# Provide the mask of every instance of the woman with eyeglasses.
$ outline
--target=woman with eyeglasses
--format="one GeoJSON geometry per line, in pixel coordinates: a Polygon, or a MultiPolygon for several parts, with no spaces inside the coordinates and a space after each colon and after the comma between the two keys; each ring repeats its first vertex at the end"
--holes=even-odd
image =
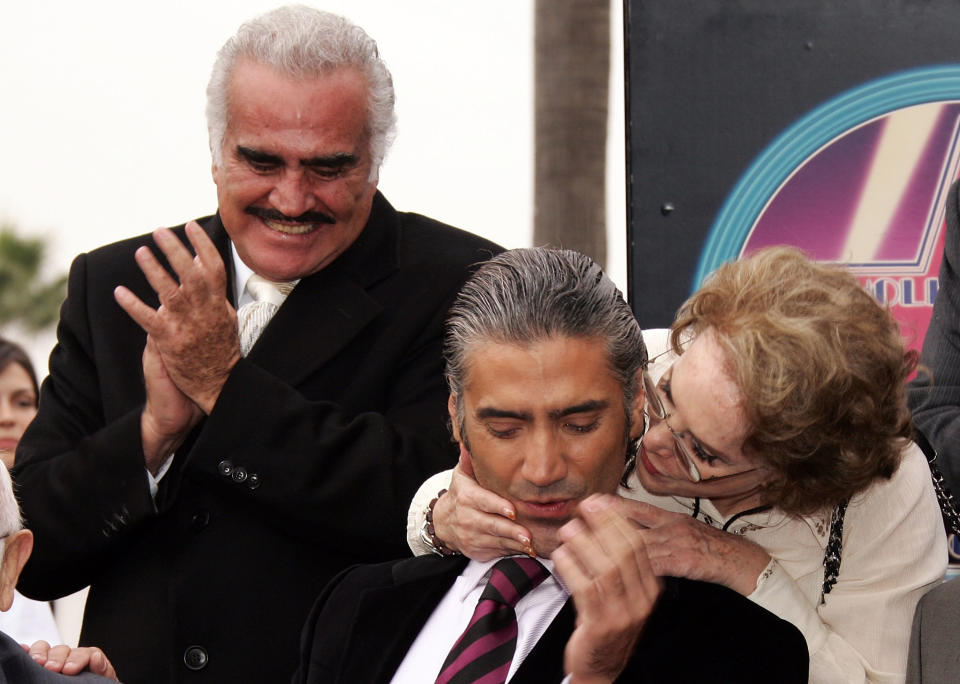
{"type": "MultiPolygon", "coordinates": [[[[680,308],[667,340],[662,331],[644,332],[652,361],[642,375],[648,428],[630,456],[636,463],[617,504],[640,528],[656,573],[722,583],[796,625],[808,640],[811,682],[903,682],[913,610],[922,594],[942,579],[946,564],[946,538],[926,459],[911,441],[911,422],[904,398],[904,382],[916,364],[916,353],[905,351],[896,321],[845,269],[813,263],[797,249],[770,248],[722,267],[680,308]]],[[[448,548],[482,560],[505,554],[530,552],[529,532],[516,523],[509,503],[478,486],[469,474],[469,459],[462,456],[457,469],[426,481],[411,506],[407,537],[416,553],[448,548]],[[420,534],[428,508],[433,536],[420,534]],[[450,490],[430,504],[444,486],[450,490]]],[[[704,624],[722,628],[722,616],[705,616],[704,624]]],[[[743,634],[743,648],[749,653],[750,634],[743,634]]]]}

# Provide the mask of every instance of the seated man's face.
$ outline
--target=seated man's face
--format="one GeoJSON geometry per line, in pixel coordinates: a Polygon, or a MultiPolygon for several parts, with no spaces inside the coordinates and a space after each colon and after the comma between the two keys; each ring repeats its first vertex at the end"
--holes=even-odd
{"type": "Polygon", "coordinates": [[[463,435],[457,423],[455,398],[451,396],[450,407],[456,437],[468,448],[478,483],[511,501],[516,507],[518,521],[530,530],[535,551],[543,557],[558,547],[557,530],[574,515],[579,502],[594,492],[614,493],[624,468],[630,433],[642,433],[642,395],[633,405],[633,428],[628,427],[621,382],[611,373],[605,342],[591,338],[551,337],[528,346],[486,342],[470,351],[463,399],[464,417],[463,435]]]}

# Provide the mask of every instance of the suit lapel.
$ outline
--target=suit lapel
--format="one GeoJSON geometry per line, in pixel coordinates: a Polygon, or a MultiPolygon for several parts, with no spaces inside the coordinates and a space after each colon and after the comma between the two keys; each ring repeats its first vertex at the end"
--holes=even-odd
{"type": "Polygon", "coordinates": [[[352,682],[389,682],[425,623],[467,563],[465,558],[422,557],[399,563],[395,566],[392,585],[370,589],[361,596],[341,669],[337,681],[352,682]]]}
{"type": "Polygon", "coordinates": [[[248,356],[250,360],[294,387],[319,367],[337,356],[381,311],[380,305],[355,281],[322,272],[300,282],[267,326],[248,356]]]}

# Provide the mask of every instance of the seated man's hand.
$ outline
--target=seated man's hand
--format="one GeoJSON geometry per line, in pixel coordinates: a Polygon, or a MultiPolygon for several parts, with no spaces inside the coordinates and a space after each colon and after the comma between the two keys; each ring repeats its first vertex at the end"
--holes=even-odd
{"type": "Polygon", "coordinates": [[[46,641],[40,640],[29,646],[23,644],[22,646],[36,662],[49,670],[66,675],[73,675],[88,671],[118,681],[115,669],[101,649],[94,647],[80,647],[74,648],[64,645],[51,646],[46,641]]]}
{"type": "Polygon", "coordinates": [[[572,520],[558,532],[562,544],[552,555],[557,571],[573,597],[577,615],[576,627],[566,647],[564,665],[572,684],[612,683],[622,671],[631,657],[638,638],[662,590],[662,583],[654,573],[639,529],[617,510],[615,497],[608,495],[594,495],[582,502],[579,508],[580,518],[572,520]]]}

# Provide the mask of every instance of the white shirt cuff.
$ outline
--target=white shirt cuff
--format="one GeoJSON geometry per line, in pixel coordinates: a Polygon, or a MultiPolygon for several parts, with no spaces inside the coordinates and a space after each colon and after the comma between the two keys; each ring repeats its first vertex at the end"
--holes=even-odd
{"type": "Polygon", "coordinates": [[[175,454],[171,454],[164,462],[158,470],[156,475],[154,475],[146,468],[146,472],[150,494],[152,499],[155,499],[159,487],[159,483],[169,469],[175,454]]]}

